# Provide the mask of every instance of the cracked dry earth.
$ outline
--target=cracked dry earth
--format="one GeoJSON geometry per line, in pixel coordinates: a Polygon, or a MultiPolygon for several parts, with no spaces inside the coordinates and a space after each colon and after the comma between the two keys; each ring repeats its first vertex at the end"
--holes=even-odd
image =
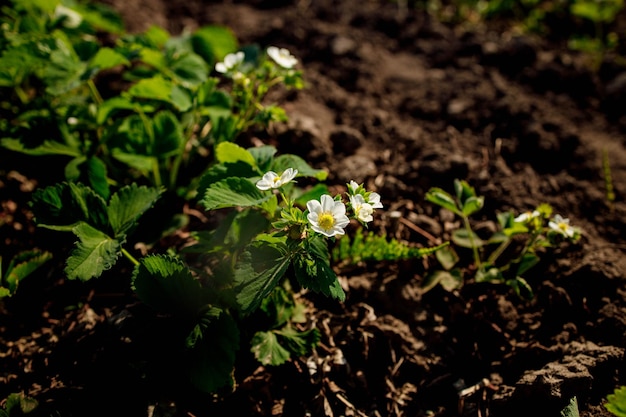
{"type": "MultiPolygon", "coordinates": [[[[32,288],[5,305],[2,321],[2,394],[21,390],[40,399],[45,415],[306,416],[555,416],[576,395],[581,417],[610,416],[603,406],[606,395],[625,382],[624,364],[626,317],[625,259],[626,125],[626,74],[609,55],[599,71],[593,71],[585,57],[565,49],[561,43],[500,28],[444,25],[425,13],[385,1],[331,1],[223,2],[143,0],[135,2],[108,0],[123,16],[130,31],[140,31],[155,23],[175,33],[207,24],[230,26],[241,42],[285,47],[298,57],[307,83],[303,91],[275,93],[270,99],[283,103],[290,122],[242,139],[274,144],[281,153],[295,153],[329,172],[328,184],[339,189],[352,178],[383,195],[385,210],[370,229],[422,247],[449,240],[455,219],[424,200],[424,193],[435,186],[450,190],[454,179],[466,179],[487,202],[475,220],[477,230],[493,230],[496,213],[507,210],[526,211],[545,201],[583,230],[583,239],[548,254],[526,276],[536,295],[530,302],[518,299],[505,288],[469,283],[451,294],[438,287],[424,294],[420,287],[433,259],[334,266],[348,295],[345,304],[304,292],[311,316],[323,335],[321,345],[311,357],[297,359],[280,368],[261,367],[244,354],[237,364],[234,392],[209,397],[195,396],[166,378],[150,384],[133,367],[132,360],[160,359],[175,366],[175,358],[146,357],[123,342],[128,337],[147,347],[153,341],[138,326],[141,309],[136,307],[123,276],[106,283],[55,284],[61,280],[50,275],[43,293],[32,288]],[[606,197],[603,155],[608,155],[616,198],[612,203],[606,197]]],[[[13,174],[2,179],[5,191],[15,190],[14,217],[27,231],[30,225],[21,203],[27,199],[29,178],[13,174]]]]}

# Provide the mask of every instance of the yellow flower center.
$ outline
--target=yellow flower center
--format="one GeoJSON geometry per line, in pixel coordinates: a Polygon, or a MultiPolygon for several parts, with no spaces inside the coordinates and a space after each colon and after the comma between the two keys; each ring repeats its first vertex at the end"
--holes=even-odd
{"type": "Polygon", "coordinates": [[[569,230],[568,229],[568,224],[563,222],[561,222],[557,224],[558,228],[562,230],[563,231],[569,230]]]}
{"type": "Polygon", "coordinates": [[[274,185],[275,184],[281,180],[281,177],[280,176],[276,176],[273,180],[274,185]]]}
{"type": "Polygon", "coordinates": [[[332,228],[335,222],[335,220],[331,213],[327,212],[324,212],[319,215],[318,220],[319,227],[325,230],[328,230],[332,228]]]}

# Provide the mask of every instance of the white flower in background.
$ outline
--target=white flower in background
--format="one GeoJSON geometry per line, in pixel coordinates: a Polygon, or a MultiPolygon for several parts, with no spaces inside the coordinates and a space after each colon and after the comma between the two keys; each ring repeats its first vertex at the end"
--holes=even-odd
{"type": "Polygon", "coordinates": [[[533,219],[541,216],[541,213],[537,210],[535,210],[531,212],[529,211],[525,212],[517,216],[514,220],[514,222],[519,223],[526,223],[533,219]]]}
{"type": "Polygon", "coordinates": [[[298,173],[298,169],[288,168],[280,175],[273,171],[270,171],[264,174],[261,180],[256,183],[257,188],[261,190],[265,190],[274,189],[278,188],[294,179],[298,173]]]}
{"type": "Polygon", "coordinates": [[[225,56],[223,62],[218,62],[215,66],[215,70],[220,73],[227,73],[231,72],[236,68],[244,61],[245,55],[243,51],[237,51],[239,52],[229,54],[225,56]]]}
{"type": "Polygon", "coordinates": [[[374,209],[379,208],[383,208],[383,204],[380,202],[381,198],[379,194],[375,192],[371,192],[368,197],[368,202],[374,209]]]}
{"type": "Polygon", "coordinates": [[[550,229],[559,233],[566,237],[571,238],[575,237],[579,231],[575,228],[569,225],[569,219],[565,218],[558,214],[556,214],[551,221],[549,221],[548,225],[550,229]]]}
{"type": "Polygon", "coordinates": [[[359,221],[367,223],[373,221],[373,215],[374,209],[372,205],[366,202],[363,196],[359,194],[348,197],[351,205],[356,217],[359,221]]]}
{"type": "Polygon", "coordinates": [[[55,7],[54,13],[54,18],[57,19],[62,18],[64,26],[71,29],[76,28],[81,24],[83,19],[81,14],[74,10],[60,4],[55,7]]]}
{"type": "Polygon", "coordinates": [[[334,200],[330,195],[325,194],[321,196],[320,201],[314,200],[307,201],[307,208],[309,212],[306,217],[310,223],[313,230],[328,237],[345,234],[344,228],[348,225],[350,221],[346,214],[346,208],[343,202],[334,200]]]}
{"type": "Polygon", "coordinates": [[[297,64],[298,60],[292,55],[288,49],[284,48],[279,48],[275,46],[271,46],[267,48],[267,54],[280,66],[284,68],[289,69],[293,67],[297,64]]]}

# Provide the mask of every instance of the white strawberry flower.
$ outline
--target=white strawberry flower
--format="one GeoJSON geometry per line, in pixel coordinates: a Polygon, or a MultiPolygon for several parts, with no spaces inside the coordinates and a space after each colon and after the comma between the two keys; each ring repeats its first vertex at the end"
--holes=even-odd
{"type": "Polygon", "coordinates": [[[263,190],[276,189],[286,184],[295,178],[298,173],[298,169],[288,168],[280,175],[273,171],[270,171],[264,174],[261,180],[256,183],[257,188],[263,190]]]}
{"type": "Polygon", "coordinates": [[[320,201],[314,200],[307,201],[307,208],[309,212],[306,217],[310,223],[313,230],[328,237],[346,234],[344,228],[348,225],[350,221],[346,214],[346,208],[343,202],[334,200],[330,195],[325,194],[321,196],[320,201]]]}
{"type": "Polygon", "coordinates": [[[223,62],[218,62],[215,66],[215,70],[220,73],[226,74],[232,72],[244,61],[245,55],[243,51],[237,51],[239,52],[229,54],[225,56],[223,62]]]}
{"type": "Polygon", "coordinates": [[[383,208],[383,205],[380,200],[381,200],[381,196],[377,193],[375,192],[371,192],[368,197],[368,202],[374,209],[379,208],[383,208]]]}
{"type": "Polygon", "coordinates": [[[269,57],[273,60],[280,66],[287,69],[290,69],[296,65],[298,61],[290,52],[287,48],[279,48],[275,46],[271,46],[267,48],[267,53],[269,57]]]}
{"type": "Polygon", "coordinates": [[[569,224],[570,220],[566,218],[563,218],[561,215],[557,214],[549,221],[548,226],[550,229],[568,238],[574,238],[579,232],[577,228],[573,227],[569,224]]]}
{"type": "Polygon", "coordinates": [[[362,222],[367,223],[373,221],[373,215],[374,209],[372,205],[366,202],[362,194],[357,194],[349,197],[351,206],[357,219],[362,222]]]}

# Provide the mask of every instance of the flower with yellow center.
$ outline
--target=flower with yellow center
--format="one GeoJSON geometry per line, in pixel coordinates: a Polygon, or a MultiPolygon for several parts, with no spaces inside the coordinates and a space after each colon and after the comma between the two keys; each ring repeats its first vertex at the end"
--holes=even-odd
{"type": "Polygon", "coordinates": [[[270,171],[264,174],[261,180],[256,183],[257,188],[261,190],[277,189],[278,188],[294,179],[298,173],[298,169],[288,168],[280,175],[273,171],[270,171]]]}
{"type": "Polygon", "coordinates": [[[577,229],[573,227],[569,224],[569,219],[565,218],[558,214],[556,214],[552,220],[548,222],[548,227],[552,230],[568,238],[573,238],[579,233],[577,229]]]}
{"type": "Polygon", "coordinates": [[[313,230],[328,237],[331,237],[345,234],[344,228],[348,225],[350,220],[346,215],[346,208],[343,202],[334,200],[330,195],[325,194],[321,196],[320,201],[314,200],[307,201],[307,208],[309,212],[307,218],[313,230]]]}

